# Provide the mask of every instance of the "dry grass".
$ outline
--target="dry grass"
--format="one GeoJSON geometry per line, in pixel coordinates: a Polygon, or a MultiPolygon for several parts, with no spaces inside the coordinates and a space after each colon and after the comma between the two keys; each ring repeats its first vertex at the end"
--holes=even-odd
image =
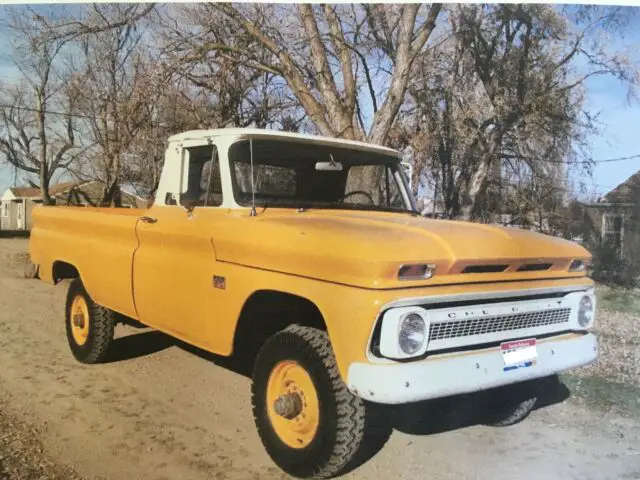
{"type": "Polygon", "coordinates": [[[79,480],[80,478],[71,467],[61,465],[48,456],[44,451],[39,439],[40,433],[37,428],[20,420],[7,411],[4,401],[0,397],[0,479],[9,480],[79,480]]]}
{"type": "Polygon", "coordinates": [[[605,378],[610,381],[628,384],[640,387],[640,295],[636,292],[618,291],[598,286],[597,292],[599,300],[595,332],[598,336],[600,348],[600,355],[597,363],[575,372],[581,376],[597,376],[605,378]]]}
{"type": "Polygon", "coordinates": [[[640,416],[640,294],[637,290],[613,289],[608,287],[598,286],[596,290],[598,301],[595,332],[598,337],[600,350],[598,362],[563,375],[563,380],[572,392],[574,398],[607,411],[612,411],[627,416],[640,416]]]}
{"type": "Polygon", "coordinates": [[[640,289],[635,289],[613,288],[602,285],[598,285],[596,289],[599,310],[612,311],[633,314],[640,317],[640,289]]]}

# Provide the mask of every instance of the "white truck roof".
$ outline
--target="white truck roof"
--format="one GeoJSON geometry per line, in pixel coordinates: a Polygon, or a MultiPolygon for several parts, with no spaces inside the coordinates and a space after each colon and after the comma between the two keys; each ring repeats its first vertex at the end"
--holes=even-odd
{"type": "Polygon", "coordinates": [[[260,138],[271,137],[274,139],[293,140],[297,140],[320,145],[330,145],[382,153],[399,157],[402,155],[400,152],[384,146],[357,141],[313,135],[278,131],[266,129],[248,128],[225,128],[221,129],[193,130],[183,132],[169,137],[168,143],[180,142],[188,140],[205,140],[211,137],[218,137],[223,136],[239,138],[262,137],[260,138]]]}

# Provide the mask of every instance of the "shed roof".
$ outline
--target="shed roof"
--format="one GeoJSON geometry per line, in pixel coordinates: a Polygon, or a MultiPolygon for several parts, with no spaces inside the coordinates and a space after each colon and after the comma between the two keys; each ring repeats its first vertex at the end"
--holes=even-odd
{"type": "MultiPolygon", "coordinates": [[[[13,194],[17,198],[35,198],[40,197],[40,189],[32,187],[10,187],[9,189],[13,194]]],[[[65,182],[50,186],[49,191],[50,196],[57,195],[65,192],[76,186],[80,185],[80,182],[65,182]]]]}
{"type": "Polygon", "coordinates": [[[627,203],[633,203],[640,199],[640,171],[638,171],[605,195],[602,200],[602,202],[614,204],[627,203]]]}

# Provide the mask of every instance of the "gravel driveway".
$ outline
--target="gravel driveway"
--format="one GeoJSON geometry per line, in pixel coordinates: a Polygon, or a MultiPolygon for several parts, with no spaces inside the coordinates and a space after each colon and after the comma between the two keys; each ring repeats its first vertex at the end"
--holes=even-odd
{"type": "MultiPolygon", "coordinates": [[[[251,415],[249,379],[237,372],[229,361],[189,349],[158,332],[121,328],[111,363],[91,366],[79,364],[72,359],[66,342],[63,319],[65,286],[54,287],[22,277],[21,255],[26,251],[26,241],[0,238],[0,479],[65,479],[144,480],[255,479],[266,480],[287,478],[268,459],[256,434],[251,415]]],[[[600,411],[596,412],[571,399],[558,398],[556,403],[536,411],[523,423],[500,430],[479,425],[461,413],[468,404],[450,401],[426,402],[390,411],[390,418],[395,430],[390,440],[376,456],[344,477],[355,479],[532,479],[640,479],[640,424],[638,420],[600,411]]]]}

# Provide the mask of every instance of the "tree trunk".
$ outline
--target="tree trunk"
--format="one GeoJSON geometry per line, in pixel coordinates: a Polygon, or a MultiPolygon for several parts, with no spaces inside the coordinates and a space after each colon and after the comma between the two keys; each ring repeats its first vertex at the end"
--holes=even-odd
{"type": "Polygon", "coordinates": [[[112,206],[118,207],[122,207],[121,201],[121,197],[118,180],[114,178],[114,180],[105,185],[103,192],[103,197],[101,201],[101,206],[108,207],[112,206]]]}
{"type": "Polygon", "coordinates": [[[120,189],[120,153],[112,153],[108,164],[107,173],[107,178],[104,186],[101,204],[102,205],[107,207],[112,205],[119,207],[121,206],[121,197],[119,193],[120,189]]]}
{"type": "MultiPolygon", "coordinates": [[[[502,142],[502,133],[498,131],[489,133],[488,144],[483,145],[483,150],[480,156],[479,166],[470,178],[467,192],[464,197],[460,211],[461,217],[466,220],[471,220],[475,212],[477,202],[486,189],[487,179],[497,151],[502,142]]],[[[473,151],[468,154],[473,155],[473,151]]]]}
{"type": "Polygon", "coordinates": [[[43,205],[51,205],[52,203],[49,193],[49,184],[50,180],[49,175],[49,166],[47,160],[47,145],[46,128],[45,119],[46,121],[44,94],[44,86],[42,85],[36,92],[36,98],[37,102],[36,111],[36,118],[38,126],[38,133],[40,141],[39,165],[40,188],[43,205]]]}
{"type": "Polygon", "coordinates": [[[460,216],[465,220],[471,220],[474,213],[477,201],[482,193],[484,192],[488,175],[490,164],[490,159],[485,155],[481,162],[479,168],[475,171],[470,180],[468,190],[465,196],[463,204],[460,209],[460,216]]]}
{"type": "Polygon", "coordinates": [[[43,205],[52,205],[53,202],[49,193],[49,185],[50,181],[48,173],[48,167],[46,161],[41,167],[39,174],[40,180],[40,192],[43,205]]]}

